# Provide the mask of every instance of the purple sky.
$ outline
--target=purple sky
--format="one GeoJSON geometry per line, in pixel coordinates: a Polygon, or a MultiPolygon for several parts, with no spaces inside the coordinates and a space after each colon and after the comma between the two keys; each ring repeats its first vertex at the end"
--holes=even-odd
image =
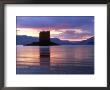
{"type": "Polygon", "coordinates": [[[23,35],[34,36],[38,36],[39,31],[46,30],[50,30],[51,32],[51,37],[58,38],[66,40],[75,41],[79,40],[83,40],[91,37],[94,36],[94,16],[17,16],[16,19],[16,25],[17,31],[20,31],[16,33],[18,34],[16,35],[23,35]]]}

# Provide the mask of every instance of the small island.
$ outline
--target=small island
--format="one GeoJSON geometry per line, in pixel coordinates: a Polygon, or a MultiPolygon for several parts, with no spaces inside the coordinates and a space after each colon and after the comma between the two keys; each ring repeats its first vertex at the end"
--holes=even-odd
{"type": "Polygon", "coordinates": [[[51,46],[58,45],[60,44],[55,43],[50,40],[50,31],[43,31],[39,33],[39,42],[33,42],[29,44],[24,45],[26,46],[51,46]]]}

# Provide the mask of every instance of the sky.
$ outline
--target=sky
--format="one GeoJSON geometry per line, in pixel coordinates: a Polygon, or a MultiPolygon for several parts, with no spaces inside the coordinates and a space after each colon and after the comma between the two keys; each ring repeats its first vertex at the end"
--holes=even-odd
{"type": "Polygon", "coordinates": [[[50,34],[51,38],[58,38],[62,40],[75,41],[80,41],[85,40],[94,36],[94,16],[16,16],[16,25],[17,35],[25,35],[35,37],[39,37],[39,32],[42,31],[50,31],[50,34]]]}

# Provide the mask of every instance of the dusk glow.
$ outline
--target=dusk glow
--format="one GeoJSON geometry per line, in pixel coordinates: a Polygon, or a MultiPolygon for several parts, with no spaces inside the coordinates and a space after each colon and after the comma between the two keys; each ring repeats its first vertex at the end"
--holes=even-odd
{"type": "Polygon", "coordinates": [[[16,22],[17,26],[16,27],[17,31],[17,35],[25,35],[35,37],[39,37],[39,32],[42,31],[50,31],[51,37],[52,38],[58,38],[62,40],[77,41],[85,40],[89,38],[94,36],[94,17],[92,16],[18,16],[16,17],[17,23],[16,22]]]}
{"type": "Polygon", "coordinates": [[[17,49],[16,47],[17,52],[16,63],[16,74],[65,74],[63,75],[70,74],[94,74],[94,16],[17,16],[16,19],[16,43],[17,49]]]}

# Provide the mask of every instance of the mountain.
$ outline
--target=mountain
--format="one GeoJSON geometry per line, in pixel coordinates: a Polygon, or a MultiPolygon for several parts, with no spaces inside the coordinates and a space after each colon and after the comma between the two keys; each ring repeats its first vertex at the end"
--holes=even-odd
{"type": "Polygon", "coordinates": [[[73,41],[74,44],[83,45],[94,45],[94,37],[93,37],[89,38],[89,39],[77,42],[74,43],[73,41]]]}
{"type": "MultiPolygon", "coordinates": [[[[29,44],[35,42],[39,42],[39,38],[38,37],[34,37],[23,35],[17,35],[16,38],[16,44],[18,45],[22,45],[29,44]]],[[[69,44],[70,46],[72,43],[66,40],[63,41],[57,38],[51,38],[50,40],[55,43],[62,45],[62,44],[67,45],[69,44]]]]}
{"type": "Polygon", "coordinates": [[[18,45],[22,45],[27,44],[38,41],[38,38],[29,36],[23,35],[17,35],[16,38],[16,44],[18,45]]]}
{"type": "MultiPolygon", "coordinates": [[[[61,40],[57,38],[52,38],[51,39],[50,38],[51,42],[61,45],[93,45],[94,43],[94,37],[92,37],[86,40],[75,42],[71,42],[67,40],[61,40]]],[[[16,38],[16,44],[19,45],[24,45],[29,44],[35,42],[39,42],[39,38],[38,37],[34,37],[22,35],[17,35],[16,38]]]]}
{"type": "Polygon", "coordinates": [[[51,38],[51,41],[58,44],[63,45],[72,45],[73,43],[67,40],[61,40],[57,38],[51,38]]]}

